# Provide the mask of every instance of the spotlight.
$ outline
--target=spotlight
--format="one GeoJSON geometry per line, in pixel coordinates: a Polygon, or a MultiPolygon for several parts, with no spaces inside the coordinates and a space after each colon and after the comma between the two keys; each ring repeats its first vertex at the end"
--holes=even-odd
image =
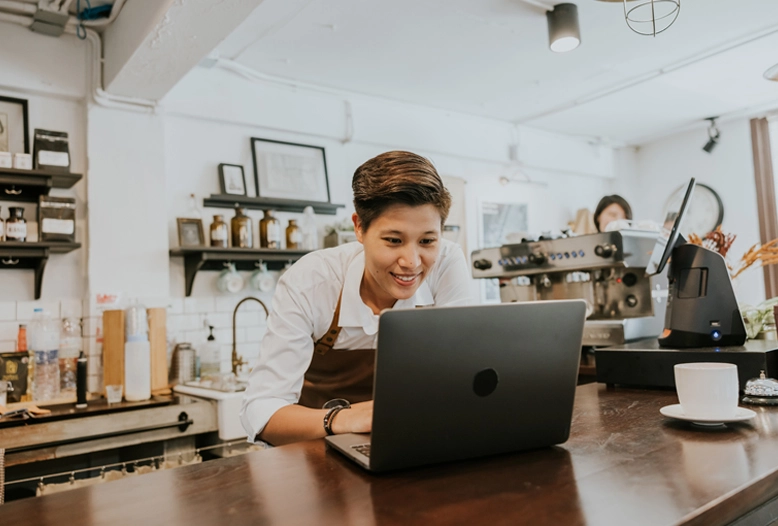
{"type": "Polygon", "coordinates": [[[720,132],[716,125],[716,117],[712,117],[705,120],[711,121],[709,125],[708,130],[709,139],[702,149],[707,153],[711,153],[712,151],[718,143],[720,136],[720,132]]]}
{"type": "Polygon", "coordinates": [[[570,51],[578,47],[580,43],[580,31],[578,18],[577,5],[570,3],[564,3],[553,6],[553,10],[546,12],[548,27],[550,48],[552,51],[561,53],[570,51]]]}

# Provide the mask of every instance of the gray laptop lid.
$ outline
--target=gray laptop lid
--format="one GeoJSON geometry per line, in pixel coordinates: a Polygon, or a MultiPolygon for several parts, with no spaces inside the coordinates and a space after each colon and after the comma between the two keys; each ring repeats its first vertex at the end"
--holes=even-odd
{"type": "Polygon", "coordinates": [[[586,304],[581,300],[556,301],[384,311],[380,316],[374,391],[374,409],[371,439],[370,470],[380,471],[547,446],[564,442],[568,439],[578,372],[586,304]]]}

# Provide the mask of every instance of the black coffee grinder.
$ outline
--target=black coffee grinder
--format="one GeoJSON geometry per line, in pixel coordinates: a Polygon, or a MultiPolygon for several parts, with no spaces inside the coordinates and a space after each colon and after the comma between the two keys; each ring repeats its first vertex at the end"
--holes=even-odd
{"type": "Polygon", "coordinates": [[[697,245],[688,244],[680,233],[680,227],[688,207],[696,180],[692,177],[668,238],[660,236],[647,269],[647,273],[660,273],[669,260],[668,281],[668,300],[665,317],[665,328],[658,340],[659,346],[670,348],[698,348],[714,346],[742,346],[746,339],[745,325],[738,306],[725,260],[720,254],[697,245]]]}

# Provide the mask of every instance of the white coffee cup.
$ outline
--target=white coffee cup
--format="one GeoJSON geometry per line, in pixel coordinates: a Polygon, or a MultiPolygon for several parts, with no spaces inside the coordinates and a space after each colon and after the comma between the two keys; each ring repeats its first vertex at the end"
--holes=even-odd
{"type": "Polygon", "coordinates": [[[720,363],[684,363],[674,365],[674,375],[677,392],[683,412],[688,416],[709,419],[728,419],[734,417],[737,410],[739,398],[739,385],[737,368],[736,364],[720,363]]]}

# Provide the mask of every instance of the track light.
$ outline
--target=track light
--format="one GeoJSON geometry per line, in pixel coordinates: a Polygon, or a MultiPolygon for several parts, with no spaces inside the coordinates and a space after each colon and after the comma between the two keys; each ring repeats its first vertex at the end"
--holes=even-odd
{"type": "Polygon", "coordinates": [[[553,10],[546,12],[549,35],[549,46],[552,51],[561,53],[570,51],[578,47],[581,41],[577,7],[574,3],[562,3],[554,6],[553,10]]]}
{"type": "Polygon", "coordinates": [[[711,153],[712,151],[718,143],[720,136],[720,132],[716,125],[716,117],[712,117],[705,120],[711,121],[709,125],[708,130],[709,139],[702,149],[707,153],[711,153]]]}

